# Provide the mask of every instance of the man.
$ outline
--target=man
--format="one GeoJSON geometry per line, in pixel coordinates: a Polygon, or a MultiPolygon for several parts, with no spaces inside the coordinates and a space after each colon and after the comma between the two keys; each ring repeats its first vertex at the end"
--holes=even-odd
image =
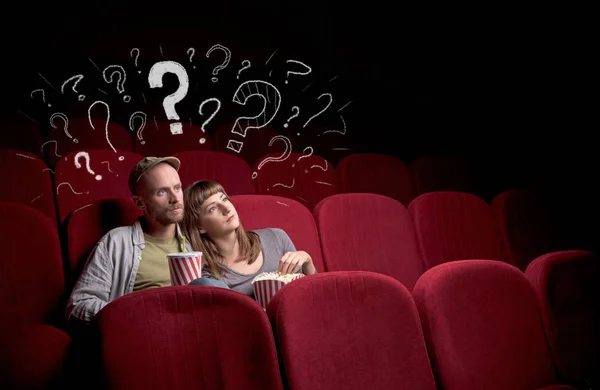
{"type": "Polygon", "coordinates": [[[190,247],[186,244],[179,227],[184,215],[183,191],[178,173],[180,162],[176,157],[146,157],[133,168],[128,182],[135,204],[143,210],[143,216],[131,226],[118,227],[105,234],[92,251],[67,303],[67,320],[78,320],[89,323],[101,308],[114,299],[137,290],[171,285],[166,253],[189,251],[190,247]]]}

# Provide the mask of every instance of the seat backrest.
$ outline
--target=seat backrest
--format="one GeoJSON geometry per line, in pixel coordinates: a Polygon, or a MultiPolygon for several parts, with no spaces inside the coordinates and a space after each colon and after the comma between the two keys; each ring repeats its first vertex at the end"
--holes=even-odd
{"type": "Polygon", "coordinates": [[[40,128],[24,119],[21,120],[9,118],[2,118],[0,121],[0,148],[14,149],[32,154],[43,160],[45,157],[42,147],[44,139],[40,128]]]}
{"type": "Polygon", "coordinates": [[[500,233],[490,206],[482,199],[474,195],[465,193],[449,191],[445,192],[433,192],[421,195],[414,199],[408,208],[413,223],[420,252],[426,269],[448,261],[475,259],[484,259],[508,261],[505,252],[500,233]]]}
{"type": "Polygon", "coordinates": [[[328,161],[316,155],[308,155],[292,152],[284,161],[274,160],[281,157],[281,153],[270,153],[260,158],[253,166],[253,171],[257,173],[256,181],[258,193],[286,197],[301,201],[311,211],[319,201],[331,195],[338,193],[335,169],[328,161]]]}
{"type": "Polygon", "coordinates": [[[401,282],[410,290],[424,270],[415,238],[414,229],[407,210],[399,201],[382,195],[381,194],[336,194],[321,201],[314,209],[313,213],[319,232],[326,271],[360,270],[376,272],[390,276],[401,282]]]}
{"type": "Polygon", "coordinates": [[[52,219],[56,221],[56,211],[52,181],[50,170],[41,158],[30,153],[18,150],[10,149],[0,149],[0,165],[3,169],[2,174],[3,189],[0,194],[0,201],[15,202],[29,205],[39,210],[52,219]]]}
{"type": "Polygon", "coordinates": [[[199,389],[236,389],[261,390],[282,389],[273,334],[268,319],[260,305],[249,297],[234,291],[217,287],[176,286],[157,289],[148,289],[128,294],[111,302],[102,309],[95,318],[101,336],[103,364],[109,388],[116,390],[137,388],[199,389]]]}
{"type": "Polygon", "coordinates": [[[471,193],[475,193],[476,187],[474,171],[465,158],[453,155],[431,154],[427,154],[416,158],[410,165],[416,186],[417,194],[422,194],[435,191],[455,191],[471,193]]]}
{"type": "Polygon", "coordinates": [[[540,192],[532,189],[515,189],[505,191],[495,196],[491,204],[509,257],[512,263],[524,271],[530,262],[540,255],[556,251],[560,248],[558,224],[552,218],[551,214],[555,207],[551,206],[540,192]]]}
{"type": "Polygon", "coordinates": [[[121,151],[115,153],[111,150],[97,150],[91,149],[82,152],[88,155],[81,155],[76,159],[79,151],[72,152],[62,158],[56,163],[55,176],[55,185],[56,197],[60,221],[63,222],[71,212],[96,200],[115,198],[132,198],[128,185],[128,180],[131,170],[144,157],[137,153],[121,151]]]}
{"type": "Polygon", "coordinates": [[[289,390],[302,389],[428,389],[435,390],[435,384],[416,307],[409,291],[397,281],[387,276],[369,272],[350,271],[346,272],[331,272],[303,277],[290,283],[277,292],[266,308],[274,331],[289,390]]]}
{"type": "Polygon", "coordinates": [[[213,145],[212,138],[208,133],[202,130],[201,126],[188,124],[184,121],[180,122],[182,126],[182,133],[178,134],[171,133],[170,125],[175,122],[159,121],[155,122],[150,119],[146,124],[142,131],[136,131],[134,139],[136,152],[144,156],[169,156],[179,152],[190,150],[197,150],[208,151],[214,149],[213,145]]]}
{"type": "Polygon", "coordinates": [[[412,293],[418,308],[434,372],[437,376],[439,388],[451,390],[472,390],[539,389],[556,383],[554,367],[542,325],[539,308],[533,288],[523,273],[512,265],[497,261],[473,259],[442,264],[426,271],[417,282],[412,293]]]}
{"type": "Polygon", "coordinates": [[[255,182],[252,178],[252,171],[248,163],[241,158],[224,152],[208,151],[186,151],[173,154],[180,159],[181,163],[179,174],[183,187],[187,187],[197,180],[213,180],[219,182],[226,190],[229,195],[248,194],[252,194],[256,193],[256,186],[255,182]]]}
{"type": "Polygon", "coordinates": [[[240,134],[231,132],[235,123],[229,123],[221,126],[217,129],[214,135],[215,150],[235,155],[242,158],[251,166],[261,157],[266,154],[274,152],[278,152],[283,153],[286,149],[285,145],[281,142],[271,142],[274,137],[279,135],[279,132],[270,126],[266,126],[259,129],[248,129],[244,138],[240,134]]]}
{"type": "MultiPolygon", "coordinates": [[[[46,152],[46,158],[50,167],[54,167],[56,163],[60,158],[57,154],[62,157],[74,151],[94,149],[111,149],[114,147],[118,152],[123,151],[133,152],[133,141],[129,131],[119,123],[102,119],[92,117],[91,121],[87,118],[68,118],[68,123],[64,120],[65,116],[56,116],[51,123],[55,124],[49,128],[49,140],[57,142],[55,146],[49,146],[44,148],[46,152]]],[[[98,108],[99,111],[104,108],[98,108]]]]}
{"type": "Polygon", "coordinates": [[[543,323],[553,356],[562,377],[581,388],[590,388],[590,384],[600,385],[600,306],[598,298],[600,294],[599,284],[600,272],[597,255],[591,252],[578,250],[570,250],[545,254],[533,260],[525,270],[525,274],[530,281],[537,295],[541,310],[543,323]]]}
{"type": "Polygon", "coordinates": [[[0,273],[3,277],[3,281],[0,285],[0,307],[2,311],[3,322],[10,323],[26,322],[39,323],[52,323],[56,314],[60,310],[64,289],[64,275],[61,249],[56,221],[31,206],[10,202],[0,202],[0,220],[5,221],[0,236],[0,246],[2,250],[2,261],[0,261],[0,273]]]}
{"type": "Polygon", "coordinates": [[[407,165],[401,160],[389,155],[374,153],[358,153],[349,155],[340,161],[336,166],[336,170],[340,192],[353,193],[374,193],[387,196],[395,199],[401,202],[404,206],[408,206],[410,202],[416,195],[411,173],[407,165]]]}
{"type": "Polygon", "coordinates": [[[93,201],[91,203],[72,212],[65,221],[66,225],[69,266],[70,272],[68,276],[68,287],[72,286],[76,280],[84,266],[90,253],[98,241],[107,233],[112,229],[119,227],[133,224],[142,213],[141,209],[134,204],[132,198],[127,198],[105,199],[93,201]]]}
{"type": "Polygon", "coordinates": [[[255,195],[239,195],[230,197],[246,230],[255,230],[265,228],[281,228],[287,233],[297,250],[304,250],[311,256],[313,263],[319,272],[324,272],[323,261],[317,228],[311,212],[301,203],[292,199],[268,195],[255,195]]]}

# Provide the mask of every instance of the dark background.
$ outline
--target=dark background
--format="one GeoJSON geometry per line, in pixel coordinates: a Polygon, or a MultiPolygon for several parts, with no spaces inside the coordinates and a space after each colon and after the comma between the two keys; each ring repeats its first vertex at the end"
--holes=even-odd
{"type": "MultiPolygon", "coordinates": [[[[88,59],[93,59],[101,69],[112,63],[124,65],[128,73],[126,91],[134,91],[148,81],[137,77],[130,49],[140,47],[139,68],[147,70],[157,60],[170,59],[189,65],[188,47],[195,47],[196,79],[201,85],[189,85],[206,92],[175,107],[192,118],[200,100],[217,93],[232,97],[242,59],[252,59],[256,77],[263,77],[258,65],[275,51],[279,81],[285,76],[285,58],[297,59],[310,65],[317,80],[303,97],[314,102],[320,93],[332,92],[338,108],[352,100],[345,112],[349,135],[360,142],[360,150],[390,153],[408,162],[426,152],[451,152],[482,160],[507,176],[518,176],[517,184],[528,180],[562,188],[583,185],[588,192],[596,180],[595,158],[597,122],[589,117],[597,102],[588,73],[594,52],[587,10],[543,7],[476,6],[464,7],[377,1],[346,3],[321,1],[195,2],[168,1],[163,3],[106,1],[63,4],[17,2],[6,10],[1,28],[3,44],[3,115],[14,115],[17,109],[46,125],[49,116],[59,108],[68,114],[86,112],[92,99],[78,106],[47,85],[38,75],[38,71],[58,89],[64,80],[80,72],[86,76],[79,86],[90,98],[103,98],[90,87],[102,85],[115,99],[115,86],[103,83],[88,59]],[[210,70],[219,64],[221,51],[206,59],[206,50],[218,42],[232,49],[230,65],[220,73],[220,84],[210,83],[210,70]],[[30,92],[42,87],[55,106],[48,110],[37,95],[32,99],[30,92]],[[337,79],[327,85],[327,80],[337,75],[337,79]],[[165,50],[161,59],[159,45],[165,50]]],[[[311,79],[292,75],[289,96],[295,96],[311,79]]],[[[162,102],[166,89],[147,92],[147,98],[162,102]]],[[[290,105],[284,107],[279,121],[284,121],[290,105]]],[[[335,116],[321,118],[334,127],[335,116]]],[[[115,106],[114,118],[119,118],[119,108],[115,106]]]]}

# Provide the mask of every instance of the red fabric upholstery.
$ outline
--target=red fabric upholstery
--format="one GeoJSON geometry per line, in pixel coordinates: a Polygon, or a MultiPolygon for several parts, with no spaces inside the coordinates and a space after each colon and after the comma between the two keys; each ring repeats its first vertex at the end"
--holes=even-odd
{"type": "Polygon", "coordinates": [[[374,153],[359,153],[350,155],[341,160],[336,167],[339,188],[339,192],[365,193],[374,193],[387,196],[400,201],[403,205],[408,206],[416,194],[411,173],[407,165],[402,161],[392,156],[374,153]]]}
{"type": "Polygon", "coordinates": [[[126,295],[111,302],[100,311],[96,317],[101,334],[103,361],[109,387],[114,390],[125,389],[230,389],[265,390],[282,388],[272,330],[263,309],[252,299],[235,291],[214,287],[179,286],[144,290],[126,295]]]}
{"type": "Polygon", "coordinates": [[[180,134],[172,134],[170,130],[170,124],[175,121],[156,121],[149,119],[141,133],[142,139],[137,136],[137,130],[134,137],[135,147],[135,151],[145,156],[169,156],[179,152],[190,150],[202,150],[204,151],[213,150],[213,144],[211,135],[203,131],[201,127],[196,125],[190,125],[184,121],[181,122],[183,132],[180,134]],[[200,143],[201,139],[204,139],[204,143],[200,143]]]}
{"type": "Polygon", "coordinates": [[[231,132],[234,123],[230,123],[219,127],[214,135],[215,147],[217,151],[233,154],[242,158],[251,166],[265,154],[276,152],[280,155],[285,151],[285,144],[280,141],[275,141],[269,146],[271,139],[280,133],[269,125],[259,129],[250,129],[246,131],[246,137],[231,132]],[[229,148],[228,145],[230,140],[242,143],[239,153],[229,148]]]}
{"type": "Polygon", "coordinates": [[[42,149],[43,142],[43,138],[41,130],[33,124],[24,119],[22,120],[4,118],[0,118],[0,148],[14,149],[30,153],[43,160],[45,156],[42,149]]]}
{"type": "Polygon", "coordinates": [[[282,153],[270,153],[259,159],[253,166],[253,171],[258,173],[257,184],[258,193],[286,197],[301,201],[311,211],[319,201],[331,195],[338,193],[335,169],[332,165],[321,157],[314,155],[305,155],[298,153],[291,153],[284,161],[267,161],[268,158],[279,158],[282,153]],[[259,167],[263,161],[267,162],[259,169],[259,167]]]}
{"type": "Polygon", "coordinates": [[[419,247],[426,269],[448,261],[474,259],[507,260],[499,231],[491,209],[487,203],[473,194],[454,192],[434,192],[421,195],[414,199],[408,207],[415,229],[416,236],[419,247]]]}
{"type": "Polygon", "coordinates": [[[582,385],[588,381],[600,385],[600,338],[598,332],[600,328],[600,318],[598,297],[600,292],[598,281],[600,280],[600,270],[597,256],[590,252],[574,250],[545,254],[531,262],[525,272],[536,292],[540,304],[543,322],[553,355],[562,376],[571,383],[582,385]]]}
{"type": "Polygon", "coordinates": [[[420,156],[412,162],[410,166],[413,174],[418,194],[422,194],[435,191],[455,191],[473,193],[476,189],[474,173],[466,160],[460,156],[444,155],[432,155],[420,156]]]}
{"type": "Polygon", "coordinates": [[[356,150],[357,146],[354,140],[347,134],[340,134],[344,131],[342,122],[338,117],[340,129],[334,129],[329,126],[325,127],[320,125],[316,125],[310,124],[304,129],[300,123],[292,124],[286,133],[292,144],[294,152],[301,153],[309,153],[305,149],[309,146],[312,150],[313,154],[323,157],[337,168],[337,164],[344,158],[350,155],[356,150]]]}
{"type": "Polygon", "coordinates": [[[215,180],[221,184],[229,195],[246,194],[252,194],[256,193],[256,187],[255,182],[252,178],[252,171],[248,163],[241,158],[227,153],[211,151],[186,151],[174,154],[174,156],[180,159],[181,163],[179,174],[183,187],[185,188],[197,180],[206,179],[215,180]]]}
{"type": "Polygon", "coordinates": [[[0,350],[0,389],[61,389],[65,379],[67,358],[72,339],[63,331],[49,325],[37,324],[28,324],[17,328],[13,328],[8,332],[0,332],[0,342],[2,346],[0,350]]]}
{"type": "Polygon", "coordinates": [[[357,270],[370,271],[388,275],[402,282],[410,290],[423,271],[423,264],[418,252],[413,226],[406,208],[398,201],[382,195],[370,194],[337,194],[321,201],[315,208],[313,212],[320,236],[324,259],[324,264],[327,271],[357,270]]]}
{"type": "Polygon", "coordinates": [[[289,236],[293,242],[297,250],[304,250],[310,255],[318,272],[324,272],[323,261],[317,228],[311,212],[299,202],[292,199],[267,195],[240,195],[231,197],[245,230],[253,230],[270,227],[283,229],[289,236]]]}
{"type": "Polygon", "coordinates": [[[56,165],[55,176],[56,197],[60,221],[64,221],[71,212],[90,203],[95,200],[114,198],[128,198],[132,197],[128,184],[129,175],[134,166],[144,157],[138,153],[121,151],[115,153],[111,150],[93,150],[86,150],[89,155],[90,168],[95,174],[90,173],[86,168],[86,157],[80,157],[79,161],[81,168],[77,168],[74,161],[77,152],[70,153],[59,160],[56,165]],[[103,176],[101,180],[96,179],[97,175],[103,176]]]}
{"type": "MultiPolygon", "coordinates": [[[[69,118],[67,132],[64,131],[65,125],[63,120],[57,117],[54,121],[57,128],[50,127],[49,132],[49,140],[56,141],[55,146],[48,145],[44,148],[49,166],[53,167],[60,158],[56,154],[62,157],[73,151],[93,149],[109,149],[113,152],[110,143],[118,151],[133,151],[133,142],[130,134],[128,130],[120,124],[113,121],[108,121],[108,137],[110,145],[107,140],[106,121],[105,119],[92,118],[93,128],[90,124],[88,118],[69,118]],[[66,134],[68,132],[71,137],[66,134]]],[[[103,104],[98,104],[92,109],[105,110],[103,104]]]]}
{"type": "Polygon", "coordinates": [[[505,191],[497,195],[492,202],[492,207],[499,225],[503,240],[512,263],[524,271],[529,263],[537,257],[546,253],[554,252],[559,249],[557,245],[559,236],[556,225],[551,218],[552,208],[549,208],[541,194],[533,190],[520,189],[505,191]]]}
{"type": "Polygon", "coordinates": [[[416,308],[409,291],[395,280],[387,276],[368,272],[351,271],[347,272],[332,272],[304,277],[287,285],[277,292],[266,309],[274,330],[290,390],[301,389],[436,389],[416,308]]]}
{"type": "Polygon", "coordinates": [[[442,264],[425,272],[414,286],[413,295],[418,308],[434,371],[439,387],[449,390],[480,390],[533,389],[556,384],[555,370],[543,329],[535,293],[526,277],[518,268],[503,262],[473,259],[442,264]]]}
{"type": "Polygon", "coordinates": [[[106,199],[94,201],[86,207],[82,207],[70,214],[66,222],[67,228],[67,235],[68,255],[71,273],[68,277],[70,286],[75,282],[87,260],[89,254],[98,241],[110,230],[117,227],[133,224],[137,218],[143,214],[141,210],[133,202],[132,198],[119,198],[117,199],[106,199]]]}
{"type": "Polygon", "coordinates": [[[48,323],[60,303],[64,289],[64,277],[61,250],[56,222],[37,210],[29,206],[10,202],[0,202],[0,220],[7,221],[3,226],[0,236],[0,248],[2,248],[2,261],[0,261],[0,273],[3,277],[3,281],[0,285],[0,308],[3,318],[7,320],[7,324],[19,321],[37,323],[48,323]]]}
{"type": "Polygon", "coordinates": [[[23,151],[8,149],[0,149],[0,165],[3,169],[2,177],[3,189],[0,193],[0,201],[11,202],[15,202],[29,205],[41,211],[52,219],[56,221],[56,212],[52,182],[50,171],[43,160],[35,155],[23,151]]]}

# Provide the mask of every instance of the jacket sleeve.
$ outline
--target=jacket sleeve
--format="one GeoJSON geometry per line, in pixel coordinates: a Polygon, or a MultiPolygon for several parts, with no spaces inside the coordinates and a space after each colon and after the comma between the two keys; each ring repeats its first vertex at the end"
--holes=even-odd
{"type": "Polygon", "coordinates": [[[66,312],[67,320],[79,320],[85,322],[90,322],[93,318],[109,301],[114,264],[107,252],[106,240],[102,239],[96,246],[90,255],[80,277],[75,285],[67,303],[66,312]]]}

